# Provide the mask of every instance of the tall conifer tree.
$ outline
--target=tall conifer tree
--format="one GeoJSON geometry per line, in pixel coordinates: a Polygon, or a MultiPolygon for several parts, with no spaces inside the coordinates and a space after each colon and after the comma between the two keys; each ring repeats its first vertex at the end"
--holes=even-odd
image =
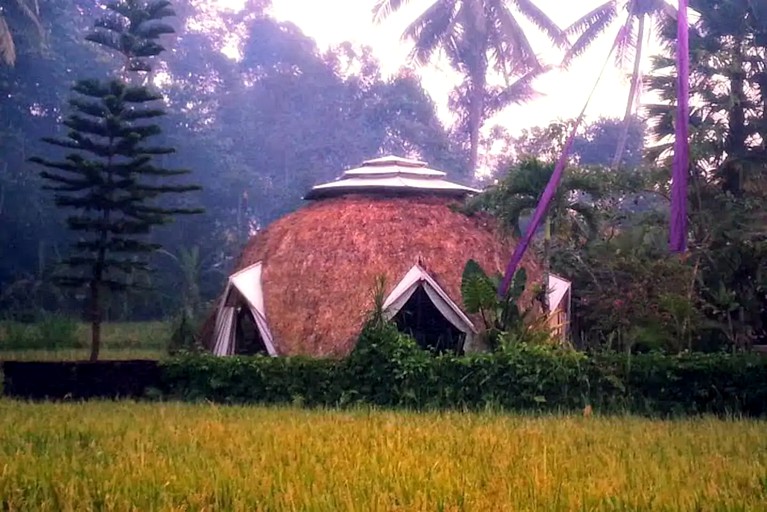
{"type": "Polygon", "coordinates": [[[57,279],[61,286],[89,288],[89,314],[92,327],[91,360],[98,360],[100,346],[104,291],[122,291],[130,286],[132,273],[148,271],[147,255],[161,246],[146,239],[152,228],[170,222],[174,215],[200,213],[202,210],[162,206],[159,200],[162,196],[199,190],[198,186],[172,183],[172,178],[187,174],[188,170],[165,169],[155,162],[156,156],[172,154],[175,149],[153,145],[149,140],[161,134],[161,128],[150,121],[165,115],[160,102],[164,96],[146,84],[152,68],[152,60],[163,52],[164,48],[158,41],[162,35],[175,32],[163,19],[176,15],[167,0],[117,0],[106,4],[106,14],[94,22],[94,30],[85,38],[114,52],[124,60],[110,80],[91,79],[78,81],[73,88],[74,94],[69,103],[72,112],[62,122],[69,130],[66,138],[44,138],[44,142],[70,150],[62,162],[36,157],[30,160],[47,168],[39,174],[49,183],[43,188],[55,191],[55,204],[62,208],[76,210],[66,218],[69,228],[78,234],[73,253],[65,262],[68,271],[57,279]]]}

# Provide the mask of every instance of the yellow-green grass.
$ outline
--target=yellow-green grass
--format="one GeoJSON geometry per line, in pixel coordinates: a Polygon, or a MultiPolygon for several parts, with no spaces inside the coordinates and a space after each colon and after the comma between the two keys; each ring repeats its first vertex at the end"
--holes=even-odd
{"type": "MultiPolygon", "coordinates": [[[[0,350],[0,361],[78,361],[87,360],[90,355],[90,349],[57,349],[55,350],[0,350]]],[[[144,359],[159,359],[167,356],[167,352],[159,349],[113,349],[108,348],[100,350],[99,360],[121,360],[144,359]]]]}
{"type": "MultiPolygon", "coordinates": [[[[159,321],[148,321],[146,322],[110,322],[102,325],[102,346],[108,349],[162,349],[166,348],[170,333],[170,323],[159,321]]],[[[85,346],[90,346],[91,336],[91,325],[86,323],[79,323],[77,331],[77,339],[85,346]]]]}
{"type": "MultiPolygon", "coordinates": [[[[164,356],[171,333],[170,323],[158,321],[148,322],[109,322],[102,324],[102,341],[100,359],[156,359],[164,356]]],[[[88,358],[90,351],[91,333],[89,324],[81,322],[77,324],[75,334],[75,345],[80,348],[64,347],[57,348],[38,346],[28,348],[16,347],[12,349],[3,348],[8,323],[4,322],[0,324],[0,360],[79,360],[88,358]]],[[[35,335],[31,331],[35,328],[34,324],[23,326],[17,323],[15,328],[28,329],[30,337],[35,335]]]]}
{"type": "Polygon", "coordinates": [[[767,423],[750,420],[726,421],[707,418],[666,422],[627,417],[533,417],[459,414],[415,414],[365,411],[343,412],[169,404],[102,403],[76,404],[28,404],[0,400],[0,510],[141,510],[343,511],[456,510],[482,511],[505,510],[765,510],[767,499],[767,423]]]}
{"type": "MultiPolygon", "coordinates": [[[[106,322],[102,324],[101,329],[102,346],[107,348],[138,349],[156,348],[165,346],[170,335],[170,326],[167,322],[159,321],[147,321],[145,322],[106,322]]],[[[78,322],[75,335],[78,343],[84,347],[89,346],[91,338],[91,325],[84,322],[78,322]]],[[[6,327],[10,322],[0,322],[0,343],[4,340],[7,334],[6,327]]],[[[27,327],[31,329],[36,325],[30,323],[27,327]]],[[[16,327],[23,325],[15,323],[16,327]]]]}

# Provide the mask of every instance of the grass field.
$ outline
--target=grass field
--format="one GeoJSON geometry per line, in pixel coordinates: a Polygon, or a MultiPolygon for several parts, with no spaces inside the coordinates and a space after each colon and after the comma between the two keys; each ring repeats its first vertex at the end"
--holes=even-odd
{"type": "MultiPolygon", "coordinates": [[[[36,349],[32,350],[0,350],[0,361],[8,361],[12,360],[21,361],[69,361],[88,360],[90,353],[90,349],[63,349],[43,350],[36,349]]],[[[101,350],[99,357],[100,360],[120,360],[143,359],[159,359],[166,356],[165,351],[158,349],[133,349],[113,348],[107,347],[101,350]]]]}
{"type": "MultiPolygon", "coordinates": [[[[87,359],[90,352],[90,325],[80,322],[76,324],[53,322],[46,328],[50,334],[38,324],[29,325],[6,322],[0,322],[0,360],[68,360],[87,359]],[[57,327],[72,329],[64,335],[66,339],[56,341],[57,327]]],[[[101,359],[155,359],[165,356],[171,328],[167,322],[142,322],[106,323],[102,325],[102,340],[101,359]]]]}
{"type": "Polygon", "coordinates": [[[0,510],[196,510],[300,510],[304,511],[493,510],[763,510],[767,501],[767,422],[702,419],[665,422],[633,418],[531,417],[459,414],[413,414],[386,412],[338,412],[168,404],[99,403],[79,404],[26,404],[0,400],[0,510]]]}

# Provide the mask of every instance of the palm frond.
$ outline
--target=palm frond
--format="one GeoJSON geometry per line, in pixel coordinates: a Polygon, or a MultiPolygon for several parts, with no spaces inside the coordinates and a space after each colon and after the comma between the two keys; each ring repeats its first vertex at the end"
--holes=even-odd
{"type": "Polygon", "coordinates": [[[510,53],[509,59],[530,69],[534,69],[541,68],[541,64],[530,42],[515,17],[506,9],[500,9],[497,14],[499,25],[499,29],[503,35],[503,39],[507,40],[511,54],[510,53]]]}
{"type": "Polygon", "coordinates": [[[11,66],[15,65],[16,55],[15,44],[9,27],[4,17],[0,16],[0,61],[6,65],[11,66]]]}
{"type": "Polygon", "coordinates": [[[523,216],[534,211],[538,203],[538,198],[533,196],[525,195],[515,195],[502,198],[503,202],[499,206],[498,217],[506,228],[510,228],[513,234],[517,236],[521,235],[520,221],[523,216]]]}
{"type": "Polygon", "coordinates": [[[381,23],[393,13],[409,3],[410,0],[377,0],[372,10],[374,23],[381,23]]]}
{"type": "Polygon", "coordinates": [[[563,190],[588,194],[593,199],[600,199],[604,194],[603,188],[594,176],[574,174],[571,173],[562,180],[561,186],[563,190]]]}
{"type": "Polygon", "coordinates": [[[461,59],[460,42],[456,35],[456,34],[449,33],[443,41],[443,49],[450,65],[454,69],[462,73],[464,67],[461,59]]]}
{"type": "MultiPolygon", "coordinates": [[[[636,50],[638,43],[638,32],[636,28],[636,24],[638,20],[638,16],[633,15],[628,18],[623,26],[621,37],[618,40],[615,58],[616,65],[619,69],[624,67],[628,62],[632,61],[632,57],[636,54],[636,50]]],[[[644,16],[640,14],[639,16],[644,16]]]]}
{"type": "Polygon", "coordinates": [[[423,65],[428,62],[432,55],[450,33],[450,29],[453,24],[454,16],[454,4],[448,0],[439,0],[432,5],[406,28],[402,35],[402,39],[411,40],[415,43],[410,57],[416,64],[423,65]]]}
{"type": "Polygon", "coordinates": [[[574,22],[563,31],[569,35],[582,34],[592,26],[607,16],[614,18],[617,14],[617,6],[615,0],[610,0],[598,6],[574,22]]]}
{"type": "Polygon", "coordinates": [[[600,17],[595,22],[582,32],[578,39],[574,42],[566,54],[563,60],[563,65],[567,66],[576,58],[584,53],[610,25],[618,15],[614,10],[600,17]]]}
{"type": "Polygon", "coordinates": [[[528,102],[534,99],[538,96],[538,92],[533,88],[533,82],[543,74],[551,70],[551,65],[543,68],[537,69],[529,72],[515,81],[510,85],[501,89],[486,100],[486,111],[487,115],[492,115],[513,104],[520,104],[528,102]]]}
{"type": "Polygon", "coordinates": [[[665,16],[676,20],[678,12],[678,8],[671,4],[663,2],[658,12],[654,13],[656,18],[662,18],[665,16]]]}
{"type": "Polygon", "coordinates": [[[44,30],[39,17],[39,6],[36,0],[16,0],[16,6],[35,27],[39,36],[43,37],[44,30]]]}
{"type": "Polygon", "coordinates": [[[572,213],[572,219],[586,237],[590,238],[598,232],[599,222],[597,213],[595,209],[587,204],[579,203],[572,203],[567,207],[572,213]]]}
{"type": "Polygon", "coordinates": [[[534,0],[512,0],[519,12],[543,32],[557,47],[564,48],[569,46],[569,42],[564,31],[542,10],[536,4],[534,0]]]}
{"type": "MultiPolygon", "coordinates": [[[[16,45],[10,27],[6,18],[0,13],[0,63],[10,66],[14,66],[17,56],[16,45]]],[[[39,17],[39,6],[37,0],[14,0],[15,7],[23,14],[24,18],[34,26],[37,33],[41,40],[44,39],[45,31],[39,17]]]]}

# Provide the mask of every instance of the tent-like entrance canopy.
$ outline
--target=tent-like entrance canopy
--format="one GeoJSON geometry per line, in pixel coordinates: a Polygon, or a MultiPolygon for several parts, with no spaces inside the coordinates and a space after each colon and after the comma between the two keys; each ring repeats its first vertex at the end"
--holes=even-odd
{"type": "Polygon", "coordinates": [[[229,277],[226,288],[217,313],[214,334],[214,340],[213,353],[218,356],[233,355],[237,347],[244,340],[238,339],[237,318],[239,313],[244,309],[250,314],[255,322],[256,332],[267,353],[272,356],[277,355],[273,342],[272,335],[267,324],[264,309],[264,299],[261,281],[262,264],[259,262],[233,274],[229,277]]]}
{"type": "Polygon", "coordinates": [[[569,329],[571,306],[571,282],[553,274],[549,274],[548,279],[548,293],[547,297],[549,310],[549,324],[553,331],[554,336],[558,337],[562,342],[566,342],[569,329]]]}
{"type": "Polygon", "coordinates": [[[429,300],[443,318],[458,331],[463,334],[459,349],[470,346],[477,333],[476,329],[470,320],[461,310],[458,306],[428,273],[420,265],[416,264],[408,272],[388,296],[383,307],[386,318],[390,320],[394,319],[418,290],[422,289],[426,294],[429,300]]]}

